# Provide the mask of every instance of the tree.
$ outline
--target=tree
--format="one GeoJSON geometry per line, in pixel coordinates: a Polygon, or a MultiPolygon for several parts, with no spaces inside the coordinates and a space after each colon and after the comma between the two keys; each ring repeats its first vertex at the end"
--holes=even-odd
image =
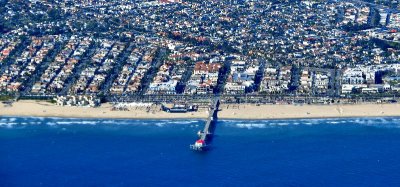
{"type": "Polygon", "coordinates": [[[48,15],[48,19],[51,21],[60,20],[62,18],[62,14],[60,10],[56,8],[52,8],[54,9],[50,9],[47,13],[48,15]]]}

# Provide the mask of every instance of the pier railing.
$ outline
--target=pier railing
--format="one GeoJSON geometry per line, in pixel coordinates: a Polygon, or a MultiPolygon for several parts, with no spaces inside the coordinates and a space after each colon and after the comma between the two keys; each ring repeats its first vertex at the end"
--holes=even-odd
{"type": "Polygon", "coordinates": [[[217,119],[217,115],[219,108],[220,102],[220,98],[218,97],[214,99],[211,106],[210,107],[209,114],[204,127],[203,131],[199,132],[200,139],[195,142],[195,144],[190,145],[191,149],[198,151],[203,151],[207,149],[212,140],[213,135],[215,128],[215,123],[217,119]]]}

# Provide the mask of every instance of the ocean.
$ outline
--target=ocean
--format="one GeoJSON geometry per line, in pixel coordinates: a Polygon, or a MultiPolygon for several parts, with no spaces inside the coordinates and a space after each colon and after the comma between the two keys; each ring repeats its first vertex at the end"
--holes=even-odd
{"type": "Polygon", "coordinates": [[[196,132],[203,128],[204,120],[136,120],[90,119],[0,117],[0,186],[128,186],[341,186],[400,186],[400,118],[389,117],[385,118],[310,119],[276,120],[218,120],[211,151],[203,152],[190,151],[189,147],[197,138],[196,132]]]}

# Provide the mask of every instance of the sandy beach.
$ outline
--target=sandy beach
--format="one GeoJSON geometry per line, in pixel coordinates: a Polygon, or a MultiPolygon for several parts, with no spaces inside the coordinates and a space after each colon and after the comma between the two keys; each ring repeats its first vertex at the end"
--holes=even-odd
{"type": "Polygon", "coordinates": [[[129,111],[112,111],[112,105],[108,103],[103,104],[99,107],[93,108],[86,107],[68,106],[58,106],[54,104],[47,102],[43,101],[25,100],[20,100],[22,101],[14,102],[12,106],[0,105],[0,116],[27,116],[50,117],[61,117],[84,118],[126,118],[149,119],[161,119],[184,118],[204,118],[208,115],[206,111],[189,113],[184,113],[172,114],[165,112],[161,111],[160,107],[155,106],[149,107],[137,107],[129,108],[129,111]]]}
{"type": "MultiPolygon", "coordinates": [[[[400,116],[400,104],[368,104],[346,105],[304,105],[300,106],[292,105],[251,105],[247,104],[235,105],[229,105],[221,104],[221,110],[218,115],[220,119],[271,119],[294,118],[322,118],[345,117],[370,117],[393,116],[400,116]]],[[[132,107],[127,111],[112,111],[112,105],[108,103],[104,104],[100,107],[94,108],[66,106],[57,106],[49,102],[28,100],[22,100],[12,104],[12,106],[0,105],[0,116],[23,116],[58,117],[87,118],[120,118],[143,119],[159,119],[206,118],[209,113],[205,108],[197,112],[185,113],[169,113],[162,111],[159,106],[145,107],[132,107]]]]}
{"type": "Polygon", "coordinates": [[[370,117],[393,116],[400,116],[400,104],[358,104],[356,105],[304,105],[300,106],[292,105],[260,105],[262,106],[250,105],[222,106],[222,112],[218,113],[220,118],[245,119],[272,119],[295,118],[325,118],[348,117],[370,117]]]}

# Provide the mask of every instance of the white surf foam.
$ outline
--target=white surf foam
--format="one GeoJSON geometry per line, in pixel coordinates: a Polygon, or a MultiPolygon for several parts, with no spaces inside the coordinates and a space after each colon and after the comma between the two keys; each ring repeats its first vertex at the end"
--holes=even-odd
{"type": "Polygon", "coordinates": [[[99,123],[95,121],[59,121],[54,123],[57,123],[55,124],[62,125],[73,125],[77,124],[88,125],[95,125],[99,123]]]}
{"type": "Polygon", "coordinates": [[[0,127],[12,128],[13,126],[18,124],[19,123],[9,122],[0,122],[0,127]]]}
{"type": "Polygon", "coordinates": [[[236,124],[237,127],[242,128],[252,129],[255,128],[265,128],[266,126],[266,124],[260,123],[240,123],[236,124]]]}
{"type": "Polygon", "coordinates": [[[47,122],[46,125],[52,126],[56,126],[57,124],[54,122],[47,122]]]}
{"type": "Polygon", "coordinates": [[[33,121],[34,122],[28,122],[30,126],[31,125],[38,125],[43,124],[41,122],[37,122],[33,121]]]}
{"type": "Polygon", "coordinates": [[[164,124],[169,125],[174,125],[179,124],[177,125],[181,124],[184,125],[196,123],[199,123],[199,121],[169,121],[164,124]]]}
{"type": "Polygon", "coordinates": [[[164,127],[165,123],[155,123],[154,125],[158,126],[159,127],[164,127]]]}
{"type": "Polygon", "coordinates": [[[8,118],[9,123],[10,122],[13,122],[17,120],[17,118],[8,118]]]}

